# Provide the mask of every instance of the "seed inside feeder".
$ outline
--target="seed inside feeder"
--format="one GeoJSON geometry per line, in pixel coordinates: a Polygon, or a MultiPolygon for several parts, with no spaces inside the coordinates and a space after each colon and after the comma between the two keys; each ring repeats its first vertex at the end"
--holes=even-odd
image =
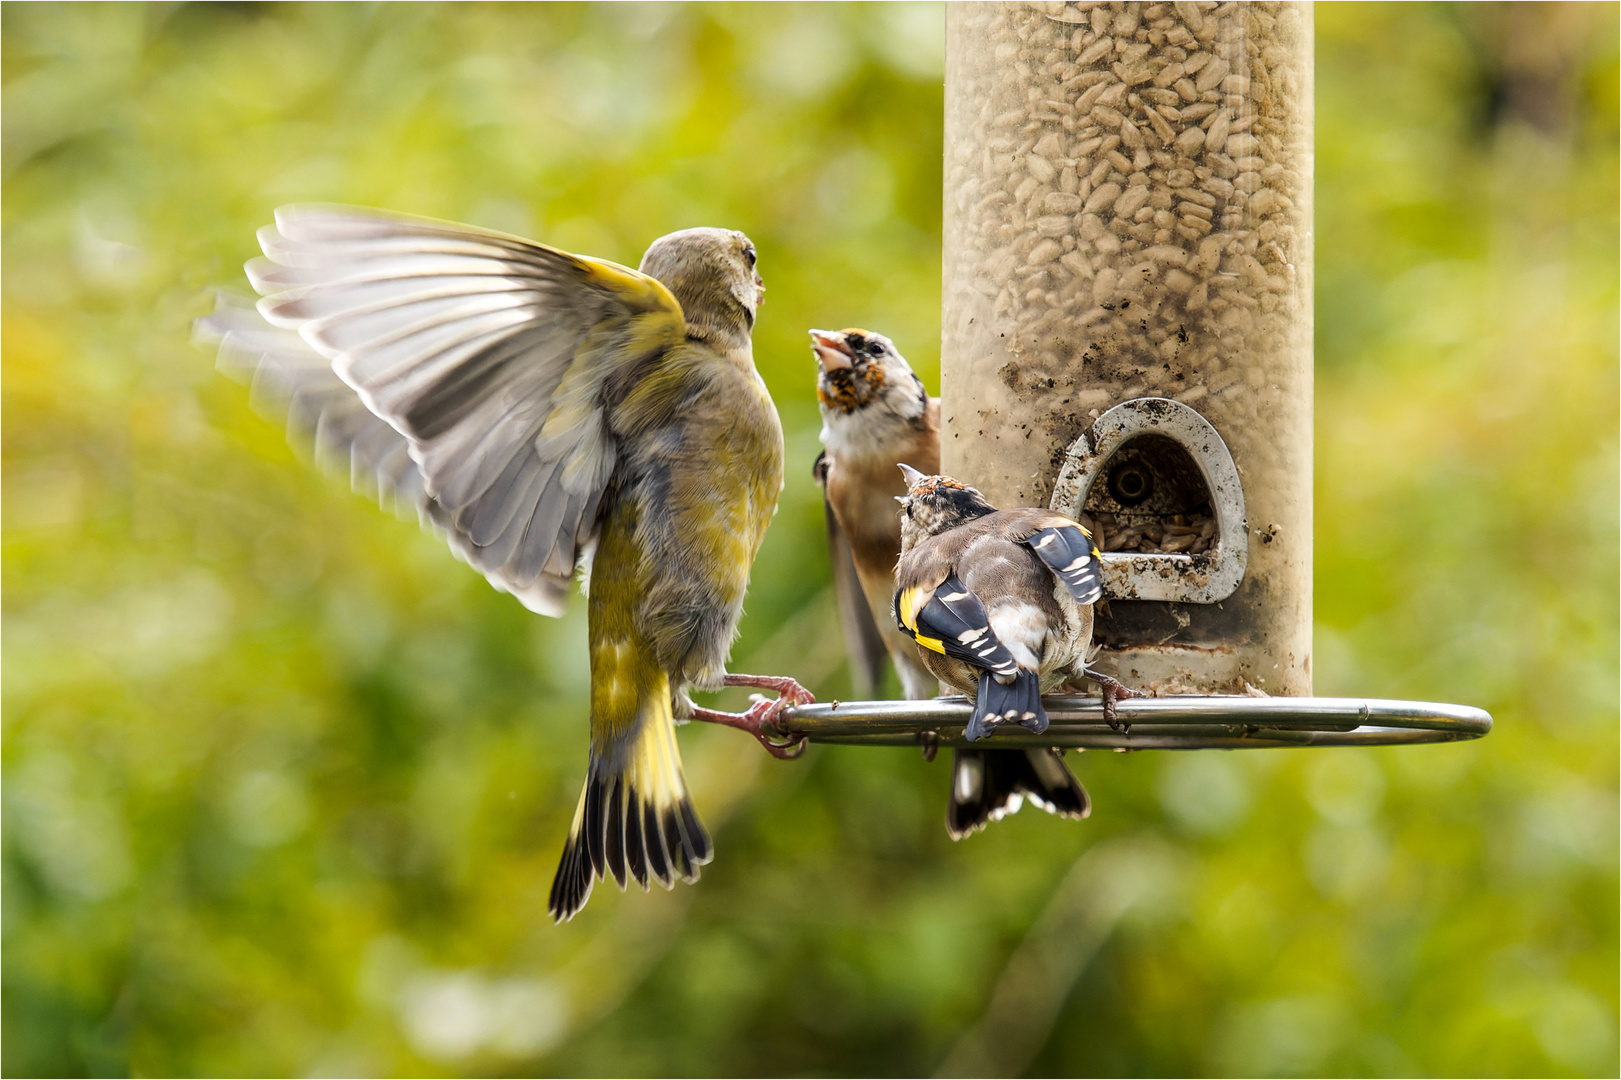
{"type": "MultiPolygon", "coordinates": [[[[1222,618],[1249,620],[1235,631],[1251,643],[1250,682],[1274,693],[1309,693],[1311,480],[1311,18],[1309,5],[1264,1],[1242,4],[1194,0],[1178,3],[973,3],[949,5],[942,384],[947,406],[946,462],[1002,505],[1044,505],[1068,447],[1089,423],[1085,410],[1140,397],[1170,397],[1192,406],[1216,427],[1240,468],[1251,530],[1277,526],[1280,542],[1253,544],[1245,584],[1222,607],[1222,618]]],[[[1196,555],[1220,540],[1201,533],[1210,511],[1193,505],[1148,518],[1142,510],[1160,497],[1158,476],[1106,469],[1092,493],[1106,492],[1110,507],[1086,505],[1104,550],[1196,555]]],[[[1211,615],[1195,612],[1192,627],[1166,639],[1192,642],[1211,615]]]]}

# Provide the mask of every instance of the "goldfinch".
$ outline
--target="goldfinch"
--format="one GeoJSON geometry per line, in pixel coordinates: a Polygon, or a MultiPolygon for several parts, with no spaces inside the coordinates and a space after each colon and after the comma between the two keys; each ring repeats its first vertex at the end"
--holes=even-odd
{"type": "Polygon", "coordinates": [[[861,693],[869,694],[881,683],[882,661],[887,651],[909,699],[933,698],[937,682],[918,659],[915,646],[888,615],[900,542],[900,527],[894,499],[907,491],[898,463],[913,462],[932,473],[939,470],[939,399],[928,397],[923,384],[888,338],[859,328],[839,331],[810,330],[818,371],[817,393],[822,420],[820,438],[824,448],[813,470],[823,490],[836,589],[861,693]]]}
{"type": "Polygon", "coordinates": [[[902,552],[897,568],[893,610],[898,625],[918,643],[924,664],[943,681],[972,697],[976,705],[964,735],[971,742],[985,737],[1002,724],[1015,723],[1039,735],[1049,724],[1039,695],[1066,683],[1090,677],[1104,686],[1106,715],[1123,687],[1085,667],[1092,634],[1093,606],[1101,594],[1101,556],[1087,530],[1066,516],[1036,508],[996,510],[978,490],[946,476],[927,476],[903,464],[908,491],[901,501],[902,552]]]}
{"type": "MultiPolygon", "coordinates": [[[[908,699],[934,698],[938,688],[936,677],[923,665],[917,645],[891,615],[896,565],[901,549],[901,521],[894,500],[907,494],[907,483],[896,466],[905,461],[933,474],[940,469],[939,398],[932,398],[889,338],[854,327],[840,331],[810,330],[817,365],[823,448],[814,472],[823,489],[836,592],[859,694],[867,695],[881,683],[883,656],[890,656],[908,699]]],[[[1056,750],[984,750],[955,750],[946,828],[957,839],[1020,808],[1026,796],[1050,811],[1073,817],[1086,817],[1089,800],[1056,750]]]]}
{"type": "Polygon", "coordinates": [[[259,234],[265,256],[246,267],[268,327],[222,311],[222,366],[255,369],[256,390],[287,403],[293,424],[328,458],[346,455],[357,482],[393,504],[412,504],[457,554],[534,612],[559,616],[576,572],[588,586],[592,734],[587,775],[550,894],[549,913],[562,922],[581,910],[597,880],[611,875],[618,885],[695,881],[713,846],[690,800],[675,739],[676,717],[717,721],[746,729],[780,757],[793,753],[760,730],[784,705],[813,699],[791,679],[727,674],[724,666],[742,611],[750,569],[783,485],[783,436],[774,404],[752,361],[751,333],[764,290],[753,245],[741,231],[691,228],[654,240],[637,270],[472,227],[348,207],[291,206],[259,234]],[[755,685],[780,694],[740,715],[697,709],[686,692],[755,685]]]}

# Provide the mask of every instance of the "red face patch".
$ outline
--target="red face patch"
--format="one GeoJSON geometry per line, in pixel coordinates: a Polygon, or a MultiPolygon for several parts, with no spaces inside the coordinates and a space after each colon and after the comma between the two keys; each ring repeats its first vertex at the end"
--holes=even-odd
{"type": "Polygon", "coordinates": [[[854,366],[824,372],[818,384],[818,400],[825,408],[850,413],[864,406],[876,396],[886,383],[885,374],[881,364],[875,363],[866,351],[869,332],[858,328],[850,328],[839,331],[854,366]]]}

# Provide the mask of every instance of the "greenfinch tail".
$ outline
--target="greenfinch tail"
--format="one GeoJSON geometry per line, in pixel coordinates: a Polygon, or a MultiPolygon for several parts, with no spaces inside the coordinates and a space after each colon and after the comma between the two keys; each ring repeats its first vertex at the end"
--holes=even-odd
{"type": "Polygon", "coordinates": [[[622,891],[630,878],[646,889],[653,880],[669,889],[676,877],[695,882],[701,865],[712,859],[712,844],[695,811],[686,786],[675,735],[671,683],[636,617],[642,556],[637,534],[638,510],[634,500],[621,500],[604,524],[593,565],[588,631],[592,674],[590,755],[586,780],[563,851],[547,907],[556,922],[568,921],[585,905],[596,879],[612,877],[622,891]]]}
{"type": "MultiPolygon", "coordinates": [[[[559,922],[570,920],[584,905],[596,879],[612,877],[622,891],[632,878],[646,890],[652,881],[671,889],[677,876],[690,883],[699,877],[698,867],[710,861],[714,849],[688,795],[676,743],[668,682],[662,672],[654,672],[646,693],[638,699],[631,734],[615,740],[608,753],[591,752],[587,776],[550,893],[547,911],[559,922]]],[[[601,677],[612,679],[628,673],[604,672],[601,677]]]]}

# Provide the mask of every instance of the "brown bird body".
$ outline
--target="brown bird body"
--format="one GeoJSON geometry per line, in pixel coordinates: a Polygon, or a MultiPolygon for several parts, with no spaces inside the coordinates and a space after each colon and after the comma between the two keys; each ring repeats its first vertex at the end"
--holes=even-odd
{"type": "MultiPolygon", "coordinates": [[[[883,657],[891,658],[908,699],[935,697],[941,675],[894,618],[895,569],[902,549],[902,523],[895,501],[908,493],[905,477],[897,466],[902,463],[932,474],[940,470],[939,399],[930,396],[888,338],[863,329],[811,332],[819,367],[818,396],[823,418],[824,452],[817,462],[816,477],[823,486],[837,593],[858,693],[869,694],[881,683],[883,657]]],[[[947,828],[956,839],[1019,808],[1025,795],[1051,811],[1084,818],[1088,799],[1055,750],[973,750],[955,752],[947,828]]]]}
{"type": "Polygon", "coordinates": [[[812,331],[819,364],[818,396],[823,418],[822,440],[826,449],[817,462],[816,476],[823,486],[842,615],[855,652],[858,692],[869,693],[881,682],[881,661],[887,652],[909,699],[931,698],[936,692],[935,681],[919,661],[915,648],[889,615],[894,567],[901,548],[900,524],[895,499],[905,494],[906,484],[896,465],[904,461],[933,472],[939,470],[939,400],[928,396],[921,382],[886,337],[851,328],[837,333],[812,331]]]}

